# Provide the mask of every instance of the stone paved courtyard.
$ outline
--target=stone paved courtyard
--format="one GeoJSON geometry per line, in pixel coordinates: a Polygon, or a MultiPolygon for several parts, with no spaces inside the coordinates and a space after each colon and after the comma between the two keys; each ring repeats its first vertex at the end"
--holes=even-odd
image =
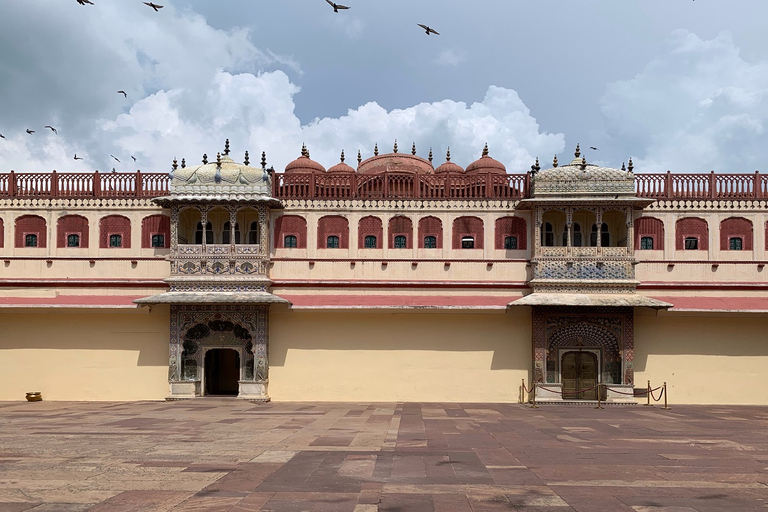
{"type": "Polygon", "coordinates": [[[662,512],[768,510],[768,407],[678,406],[669,411],[641,406],[614,406],[601,411],[585,406],[552,406],[533,409],[517,404],[357,403],[256,403],[213,398],[182,402],[100,403],[0,403],[0,511],[280,511],[382,512],[387,511],[627,511],[662,512]]]}

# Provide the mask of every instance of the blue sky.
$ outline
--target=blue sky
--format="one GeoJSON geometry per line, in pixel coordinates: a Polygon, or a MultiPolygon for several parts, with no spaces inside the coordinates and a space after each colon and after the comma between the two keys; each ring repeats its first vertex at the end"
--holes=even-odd
{"type": "Polygon", "coordinates": [[[479,156],[483,144],[513,172],[526,172],[537,155],[546,167],[555,155],[567,162],[579,141],[592,162],[618,167],[632,155],[637,171],[716,172],[754,172],[768,159],[765,131],[768,120],[768,35],[763,20],[768,19],[768,1],[752,0],[481,0],[474,2],[447,0],[345,0],[350,9],[336,14],[324,0],[207,0],[165,1],[157,14],[139,0],[93,0],[94,5],[81,6],[74,0],[9,0],[0,4],[0,19],[13,20],[0,34],[0,135],[0,172],[92,171],[102,170],[166,172],[174,156],[192,162],[223,149],[223,140],[229,136],[236,159],[247,149],[255,156],[265,150],[270,164],[280,171],[307,144],[313,158],[330,168],[343,148],[352,162],[359,149],[366,158],[378,142],[381,151],[389,151],[396,138],[402,151],[416,143],[418,153],[424,157],[432,146],[438,165],[449,146],[454,162],[464,166],[479,156]],[[426,36],[416,23],[432,25],[441,36],[426,36]],[[58,135],[42,127],[49,124],[58,128],[58,135]],[[126,89],[128,99],[115,92],[126,89]]]}

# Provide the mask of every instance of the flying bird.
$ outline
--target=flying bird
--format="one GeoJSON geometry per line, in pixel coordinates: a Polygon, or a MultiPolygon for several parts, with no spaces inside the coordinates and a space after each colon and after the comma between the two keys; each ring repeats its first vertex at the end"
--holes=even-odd
{"type": "Polygon", "coordinates": [[[436,35],[440,35],[438,32],[428,26],[421,24],[416,24],[419,26],[424,29],[425,29],[427,35],[429,35],[432,33],[436,35]]]}
{"type": "Polygon", "coordinates": [[[81,5],[87,5],[85,4],[95,5],[90,0],[77,0],[77,2],[81,5]]]}
{"type": "Polygon", "coordinates": [[[77,157],[76,152],[74,155],[74,160],[83,160],[83,158],[81,157],[77,157]]]}
{"type": "Polygon", "coordinates": [[[34,130],[26,129],[26,133],[31,134],[35,133],[35,131],[34,130]]]}
{"type": "Polygon", "coordinates": [[[118,90],[117,93],[123,94],[126,99],[127,97],[127,93],[123,90],[118,90]]]}
{"type": "Polygon", "coordinates": [[[327,3],[333,7],[335,13],[336,13],[340,12],[337,10],[341,9],[344,10],[349,8],[348,6],[344,6],[344,5],[334,3],[332,0],[326,0],[327,3]]]}
{"type": "Polygon", "coordinates": [[[131,157],[135,163],[137,160],[135,156],[131,155],[131,157]]]}
{"type": "Polygon", "coordinates": [[[598,151],[600,150],[596,147],[590,146],[589,149],[597,151],[598,151]]]}
{"type": "Polygon", "coordinates": [[[121,163],[119,159],[113,155],[110,155],[111,157],[119,163],[121,163]]]}
{"type": "Polygon", "coordinates": [[[0,138],[5,139],[7,138],[3,135],[1,134],[0,134],[0,138]]]}
{"type": "Polygon", "coordinates": [[[146,5],[151,7],[157,12],[159,12],[159,8],[160,9],[164,7],[161,5],[156,4],[152,2],[142,2],[146,5]]]}
{"type": "Polygon", "coordinates": [[[47,128],[51,130],[56,134],[57,134],[57,130],[53,127],[49,125],[46,125],[45,128],[47,128]]]}

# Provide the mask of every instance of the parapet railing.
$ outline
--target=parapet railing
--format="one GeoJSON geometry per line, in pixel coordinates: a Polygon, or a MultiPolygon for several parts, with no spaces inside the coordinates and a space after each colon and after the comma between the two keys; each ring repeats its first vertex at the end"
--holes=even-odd
{"type": "Polygon", "coordinates": [[[104,173],[58,173],[54,171],[50,173],[16,173],[12,171],[6,174],[0,174],[0,198],[82,198],[86,197],[103,198],[136,198],[157,197],[169,194],[169,176],[164,173],[104,173]]]}
{"type": "MultiPolygon", "coordinates": [[[[499,175],[486,173],[471,176],[455,174],[416,174],[385,171],[378,174],[274,174],[272,181],[272,196],[278,199],[418,199],[438,200],[467,199],[522,199],[530,196],[531,173],[499,175]]],[[[107,198],[155,197],[169,194],[170,179],[166,173],[59,173],[11,173],[0,174],[0,198],[16,197],[21,198],[80,198],[84,197],[107,198]]],[[[635,174],[636,197],[660,200],[743,200],[768,199],[768,175],[757,172],[747,174],[675,174],[671,173],[635,174]]]]}

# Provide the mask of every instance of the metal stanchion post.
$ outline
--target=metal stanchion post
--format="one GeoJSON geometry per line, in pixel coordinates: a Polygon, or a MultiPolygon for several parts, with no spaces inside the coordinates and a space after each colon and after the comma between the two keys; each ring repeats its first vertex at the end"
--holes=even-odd
{"type": "Polygon", "coordinates": [[[668,410],[671,408],[668,405],[667,385],[666,381],[663,383],[664,403],[664,407],[661,409],[668,410]]]}
{"type": "Polygon", "coordinates": [[[522,403],[526,403],[528,398],[526,395],[526,390],[525,379],[522,379],[522,383],[521,392],[522,399],[521,401],[522,403]]]}
{"type": "Polygon", "coordinates": [[[597,387],[597,393],[598,403],[597,407],[594,408],[597,409],[604,409],[604,407],[602,405],[601,397],[602,393],[601,392],[601,388],[602,384],[598,384],[597,387]]]}
{"type": "Polygon", "coordinates": [[[653,406],[653,404],[651,404],[651,384],[649,379],[647,382],[647,403],[643,405],[648,406],[653,406]]]}
{"type": "Polygon", "coordinates": [[[533,382],[532,385],[532,393],[533,397],[532,404],[532,408],[538,408],[538,406],[536,404],[536,382],[533,382]]]}

